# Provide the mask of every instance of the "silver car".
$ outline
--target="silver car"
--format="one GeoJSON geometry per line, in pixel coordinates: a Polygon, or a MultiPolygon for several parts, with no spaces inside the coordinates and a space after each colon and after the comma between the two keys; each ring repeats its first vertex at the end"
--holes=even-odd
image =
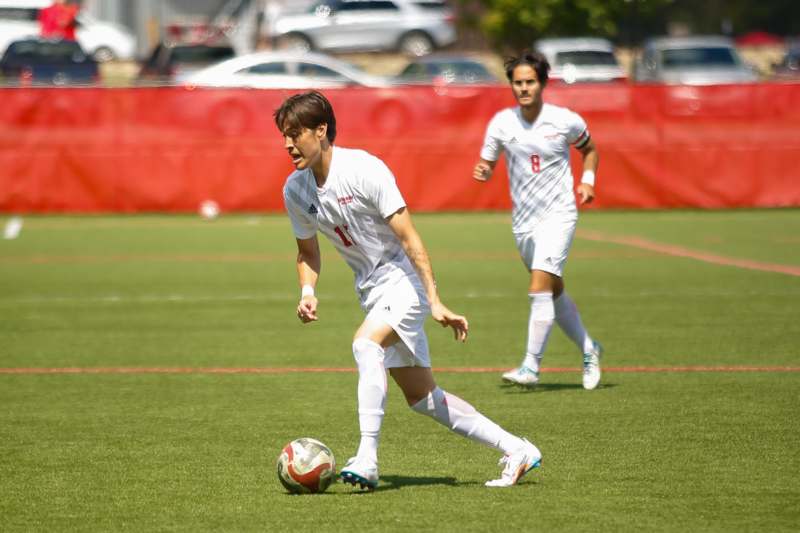
{"type": "Polygon", "coordinates": [[[741,59],[732,40],[723,36],[697,36],[695,37],[666,37],[650,39],[644,43],[643,52],[636,65],[636,77],[638,81],[688,85],[702,85],[729,84],[753,82],[758,80],[757,73],[741,59]]]}
{"type": "Polygon", "coordinates": [[[207,87],[233,87],[266,89],[285,88],[300,89],[344,87],[348,86],[389,87],[391,83],[384,78],[366,73],[350,63],[319,53],[300,53],[292,51],[263,51],[232,58],[204,69],[185,79],[188,85],[207,87]]]}
{"type": "Polygon", "coordinates": [[[613,45],[609,40],[601,38],[579,37],[581,38],[550,38],[538,40],[533,47],[546,57],[551,66],[549,79],[569,83],[625,81],[627,77],[616,58],[613,45]]]}
{"type": "Polygon", "coordinates": [[[443,0],[321,0],[304,13],[280,15],[270,25],[271,37],[279,47],[305,51],[314,49],[325,51],[364,51],[397,50],[413,56],[423,56],[439,48],[452,44],[456,39],[453,13],[443,0]]]}

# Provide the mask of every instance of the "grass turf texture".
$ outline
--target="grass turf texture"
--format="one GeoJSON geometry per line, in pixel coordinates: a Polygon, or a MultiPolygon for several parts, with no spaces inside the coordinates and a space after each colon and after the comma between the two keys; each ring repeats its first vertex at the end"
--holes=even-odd
{"type": "MultiPolygon", "coordinates": [[[[274,463],[282,446],[294,437],[313,436],[331,446],[341,466],[356,448],[355,373],[55,375],[0,374],[0,522],[3,530],[308,530],[342,522],[364,530],[685,530],[796,530],[800,525],[797,401],[800,372],[605,373],[601,389],[587,393],[580,388],[580,356],[560,332],[553,332],[544,367],[573,367],[574,373],[546,373],[534,392],[502,386],[498,374],[439,373],[439,383],[512,431],[529,437],[544,451],[544,465],[511,490],[488,490],[481,484],[499,473],[495,452],[458,437],[406,408],[398,389],[391,384],[381,448],[381,485],[374,494],[354,494],[350,487],[335,483],[323,496],[288,496],[275,478],[274,463]]],[[[59,367],[351,367],[350,338],[362,316],[353,294],[351,273],[325,242],[319,323],[302,327],[293,314],[298,295],[293,264],[294,242],[285,217],[224,216],[212,223],[188,216],[142,217],[30,217],[17,240],[0,242],[0,368],[59,367]]],[[[800,332],[797,317],[800,277],[706,263],[577,237],[564,279],[590,330],[607,347],[606,366],[798,366],[800,332]]],[[[521,358],[527,320],[526,275],[514,248],[507,215],[415,215],[415,221],[429,248],[445,303],[471,320],[471,340],[460,346],[435,324],[429,324],[433,363],[439,367],[511,367],[521,358]]],[[[800,211],[586,213],[578,228],[634,236],[731,257],[800,266],[800,211]]]]}

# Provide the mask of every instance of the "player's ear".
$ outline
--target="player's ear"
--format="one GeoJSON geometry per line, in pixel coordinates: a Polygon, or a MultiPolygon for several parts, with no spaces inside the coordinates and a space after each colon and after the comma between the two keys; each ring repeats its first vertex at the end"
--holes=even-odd
{"type": "Polygon", "coordinates": [[[323,124],[318,125],[315,130],[316,135],[320,141],[327,137],[327,127],[328,129],[327,123],[323,123],[323,124]]]}

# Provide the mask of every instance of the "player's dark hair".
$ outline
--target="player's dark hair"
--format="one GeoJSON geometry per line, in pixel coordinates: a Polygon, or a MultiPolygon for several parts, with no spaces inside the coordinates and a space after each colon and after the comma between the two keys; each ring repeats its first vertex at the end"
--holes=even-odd
{"type": "Polygon", "coordinates": [[[526,52],[517,57],[511,57],[506,60],[504,64],[506,75],[510,83],[513,79],[513,73],[516,67],[523,65],[528,65],[533,68],[541,85],[545,87],[549,78],[550,64],[544,55],[538,52],[526,52]]]}
{"type": "Polygon", "coordinates": [[[279,108],[275,110],[274,117],[276,125],[281,132],[291,128],[303,128],[314,129],[323,124],[327,124],[327,138],[332,144],[336,136],[336,121],[333,109],[327,98],[317,91],[310,91],[304,93],[296,94],[286,99],[279,108]]]}

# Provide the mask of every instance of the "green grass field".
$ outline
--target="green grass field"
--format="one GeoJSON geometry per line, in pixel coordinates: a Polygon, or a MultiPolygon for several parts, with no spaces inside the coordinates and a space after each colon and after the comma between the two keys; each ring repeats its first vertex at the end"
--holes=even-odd
{"type": "Polygon", "coordinates": [[[0,531],[308,531],[330,529],[365,531],[642,531],[797,531],[800,527],[800,417],[800,210],[709,212],[588,212],[582,218],[564,279],[590,331],[606,347],[602,388],[588,393],[580,387],[580,355],[560,331],[551,336],[540,386],[531,391],[503,386],[497,372],[458,373],[447,369],[512,367],[521,360],[527,321],[527,276],[517,256],[506,214],[415,215],[416,224],[428,246],[445,304],[470,318],[470,340],[462,346],[433,323],[428,331],[439,385],[467,400],[503,426],[534,441],[544,453],[543,466],[511,489],[485,489],[482,482],[498,476],[497,453],[454,435],[406,407],[396,386],[391,384],[381,446],[381,484],[375,493],[361,494],[338,482],[320,496],[287,495],[275,477],[275,459],[285,442],[308,435],[328,443],[342,464],[356,449],[358,437],[354,372],[277,373],[149,372],[145,369],[352,368],[351,337],[362,316],[352,288],[352,274],[325,243],[318,323],[302,326],[296,319],[295,241],[284,216],[224,216],[212,222],[189,216],[26,217],[20,237],[0,244],[0,531]],[[44,372],[30,369],[107,369],[95,372],[44,372]],[[677,367],[709,367],[708,371],[677,371],[677,367]],[[630,371],[633,366],[662,371],[630,371]]]}

